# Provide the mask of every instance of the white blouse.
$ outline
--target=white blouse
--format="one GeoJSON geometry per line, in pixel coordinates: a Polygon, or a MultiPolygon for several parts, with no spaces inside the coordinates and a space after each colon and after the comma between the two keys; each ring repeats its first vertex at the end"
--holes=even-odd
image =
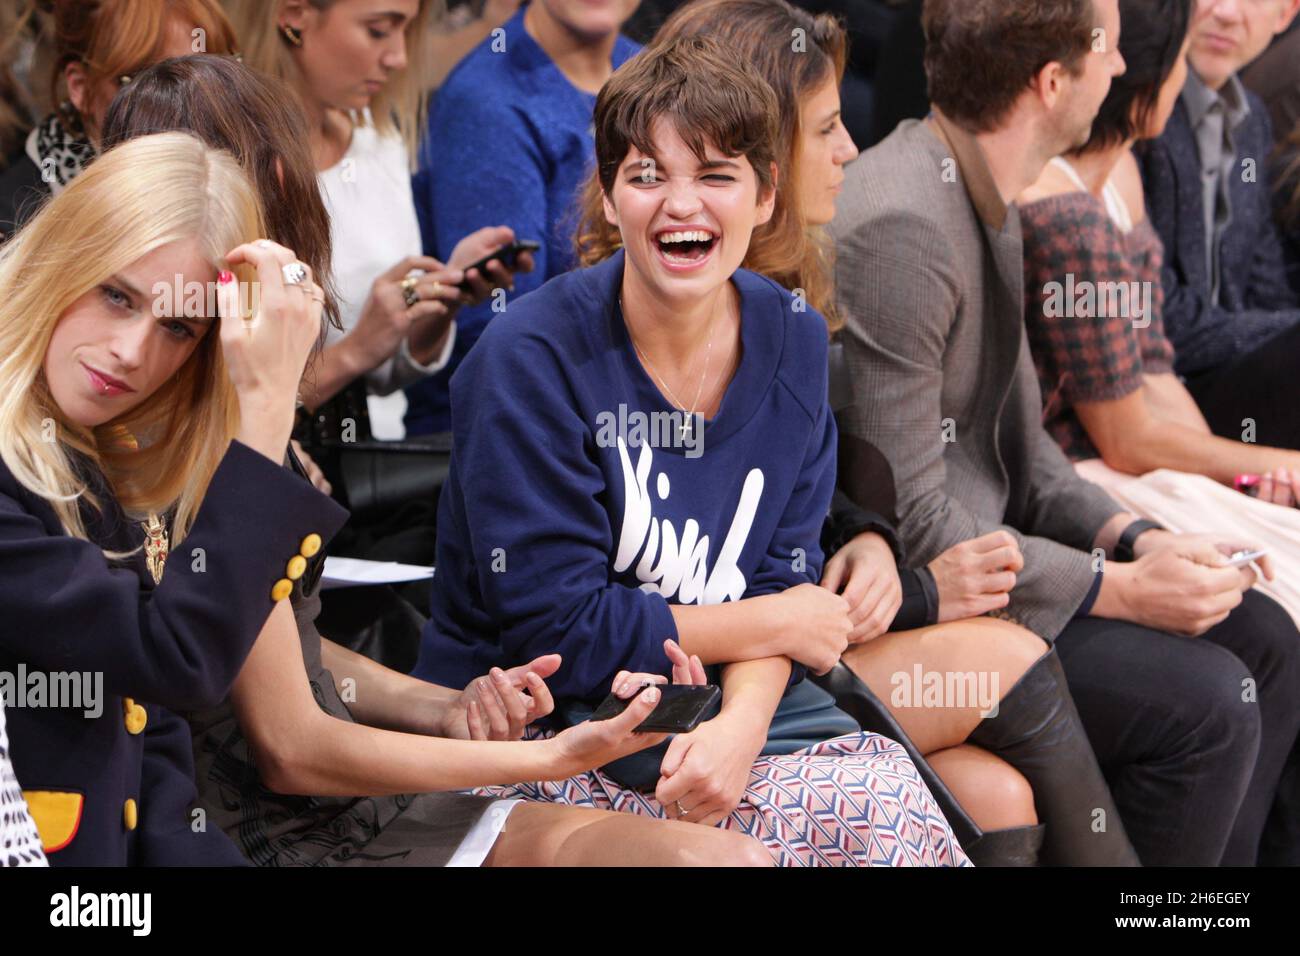
{"type": "MultiPolygon", "coordinates": [[[[319,174],[319,184],[331,220],[332,262],[343,330],[330,329],[329,342],[335,342],[356,326],[374,280],[405,257],[422,254],[422,244],[412,193],[406,148],[399,136],[381,136],[371,125],[355,125],[349,147],[339,163],[319,174]]],[[[399,439],[405,435],[401,420],[407,404],[401,389],[445,368],[455,343],[454,321],[442,353],[429,365],[421,365],[411,356],[405,338],[396,354],[367,374],[372,430],[378,439],[399,439]]]]}

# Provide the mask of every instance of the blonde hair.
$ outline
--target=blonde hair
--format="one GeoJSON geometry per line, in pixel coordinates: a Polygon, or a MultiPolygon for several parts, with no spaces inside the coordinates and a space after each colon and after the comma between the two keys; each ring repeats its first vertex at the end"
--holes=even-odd
{"type": "MultiPolygon", "coordinates": [[[[102,506],[77,472],[71,452],[84,456],[106,477],[117,501],[129,516],[173,512],[172,543],[180,543],[190,528],[212,476],[239,426],[238,404],[224,364],[216,321],[177,374],[131,411],[91,430],[68,421],[53,399],[42,369],[54,329],[71,304],[105,280],[166,243],[191,240],[214,269],[222,267],[224,253],[263,234],[263,218],[255,191],[236,161],[186,133],[171,132],[137,138],[104,154],[53,199],[0,251],[0,456],[20,484],[50,503],[68,535],[88,539],[78,504],[83,499],[102,513],[102,506]]],[[[240,281],[251,282],[254,272],[242,266],[234,270],[240,281]]]]}
{"type": "MultiPolygon", "coordinates": [[[[445,16],[445,0],[419,0],[418,12],[404,27],[408,65],[372,99],[369,110],[370,123],[381,135],[400,135],[407,147],[409,160],[413,170],[426,123],[428,95],[432,87],[429,53],[433,18],[445,16]]],[[[280,0],[223,0],[227,13],[234,25],[245,63],[279,80],[296,93],[301,75],[292,57],[292,48],[279,30],[280,0]]],[[[310,6],[322,12],[328,11],[338,0],[307,0],[310,6]]],[[[363,116],[352,115],[353,124],[364,125],[366,121],[363,116]]]]}

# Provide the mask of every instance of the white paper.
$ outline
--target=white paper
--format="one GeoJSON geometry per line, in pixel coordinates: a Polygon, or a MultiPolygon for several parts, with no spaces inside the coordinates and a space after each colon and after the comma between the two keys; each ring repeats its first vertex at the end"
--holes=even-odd
{"type": "Polygon", "coordinates": [[[322,589],[329,589],[365,585],[399,583],[429,579],[435,574],[432,567],[392,562],[385,562],[343,557],[327,556],[322,577],[322,589]]]}

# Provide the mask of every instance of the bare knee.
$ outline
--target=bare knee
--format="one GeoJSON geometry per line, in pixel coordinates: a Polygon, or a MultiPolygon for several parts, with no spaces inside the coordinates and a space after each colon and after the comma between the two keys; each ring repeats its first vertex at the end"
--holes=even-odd
{"type": "Polygon", "coordinates": [[[1038,823],[1032,788],[1024,776],[1007,762],[981,749],[966,744],[929,755],[927,760],[963,808],[982,829],[991,830],[1032,825],[1038,823]]]}
{"type": "Polygon", "coordinates": [[[692,827],[699,831],[679,846],[681,865],[713,867],[770,867],[774,865],[773,857],[758,840],[737,832],[703,827],[696,824],[679,824],[692,827]]]}
{"type": "Polygon", "coordinates": [[[989,666],[1002,672],[1007,679],[1006,690],[1048,652],[1049,646],[1041,637],[1021,626],[998,619],[980,619],[980,634],[981,656],[987,661],[989,666]]]}
{"type": "Polygon", "coordinates": [[[1031,825],[1037,822],[1033,791],[1027,779],[1017,770],[1008,764],[1004,764],[1000,767],[986,767],[981,771],[983,789],[991,803],[995,804],[1002,817],[1001,826],[1031,825]]]}

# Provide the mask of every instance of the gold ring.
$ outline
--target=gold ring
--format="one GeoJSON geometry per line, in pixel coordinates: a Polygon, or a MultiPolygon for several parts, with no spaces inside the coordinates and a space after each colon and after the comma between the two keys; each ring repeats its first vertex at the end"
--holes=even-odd
{"type": "Polygon", "coordinates": [[[418,304],[421,298],[416,287],[417,286],[418,278],[414,276],[408,276],[399,283],[405,305],[410,308],[418,304]]]}

